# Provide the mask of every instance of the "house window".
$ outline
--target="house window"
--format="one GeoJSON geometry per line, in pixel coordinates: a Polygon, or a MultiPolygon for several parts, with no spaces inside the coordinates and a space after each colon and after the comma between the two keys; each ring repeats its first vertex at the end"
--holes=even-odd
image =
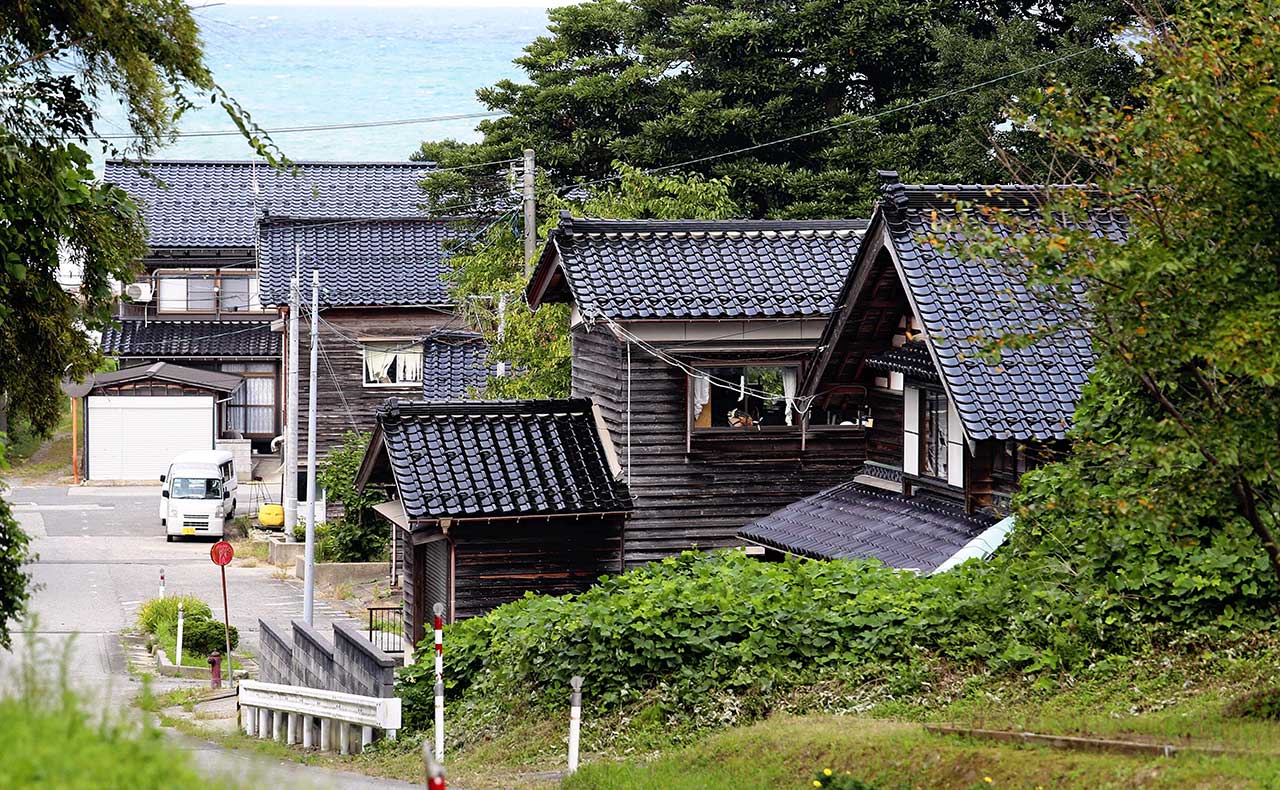
{"type": "Polygon", "coordinates": [[[948,462],[948,402],[945,394],[941,390],[929,389],[921,392],[921,475],[947,480],[948,462]]]}
{"type": "Polygon", "coordinates": [[[407,387],[421,385],[423,372],[423,350],[420,344],[403,340],[371,343],[363,344],[364,366],[364,387],[407,387]]]}
{"type": "Polygon", "coordinates": [[[276,388],[275,365],[271,363],[247,363],[224,363],[219,367],[223,372],[234,373],[245,377],[244,385],[234,392],[224,407],[224,429],[245,435],[272,436],[275,432],[276,388]]]}
{"type": "Polygon", "coordinates": [[[774,366],[736,366],[730,367],[698,368],[701,374],[689,377],[689,413],[692,430],[710,429],[770,427],[785,426],[799,423],[794,409],[799,368],[774,366]]]}
{"type": "Polygon", "coordinates": [[[159,313],[170,313],[264,312],[258,296],[259,283],[256,275],[239,272],[234,273],[218,272],[199,273],[188,272],[184,273],[162,273],[158,275],[157,289],[159,313]]]}

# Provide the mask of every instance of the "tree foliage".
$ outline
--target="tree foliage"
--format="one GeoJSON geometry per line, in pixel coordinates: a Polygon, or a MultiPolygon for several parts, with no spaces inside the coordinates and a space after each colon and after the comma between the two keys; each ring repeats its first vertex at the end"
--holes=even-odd
{"type": "MultiPolygon", "coordinates": [[[[489,345],[489,361],[504,364],[511,375],[489,377],[485,395],[500,398],[567,397],[570,387],[569,311],[565,305],[546,305],[534,313],[522,299],[526,280],[521,229],[515,224],[519,218],[506,214],[480,228],[475,241],[454,251],[451,258],[454,298],[471,325],[482,327],[489,345]],[[502,335],[499,339],[499,306],[506,304],[502,335]]],[[[651,176],[620,164],[621,182],[593,194],[580,205],[554,195],[544,180],[539,205],[543,240],[558,221],[559,211],[572,209],[575,213],[612,218],[723,218],[735,216],[740,209],[730,196],[731,186],[727,179],[708,179],[695,175],[651,176]]],[[[428,178],[428,188],[444,191],[450,188],[428,178]]]]}
{"type": "Polygon", "coordinates": [[[388,540],[384,524],[380,519],[371,517],[369,510],[383,499],[371,489],[363,490],[357,486],[357,476],[369,443],[369,436],[355,431],[348,431],[343,434],[341,443],[328,451],[317,472],[317,483],[323,487],[327,500],[342,503],[343,515],[337,522],[328,522],[323,526],[324,560],[340,562],[359,562],[376,560],[385,551],[388,540]]]}
{"type": "MultiPolygon", "coordinates": [[[[1280,504],[1280,345],[1275,328],[1280,321],[1280,230],[1274,216],[1280,192],[1280,142],[1273,133],[1280,115],[1280,4],[1265,0],[1202,0],[1185,4],[1171,20],[1149,19],[1139,47],[1146,81],[1133,104],[1072,94],[1061,84],[1044,89],[1027,121],[1057,150],[1085,163],[1096,176],[1097,190],[1065,190],[1040,209],[1039,229],[1031,233],[1016,215],[1000,219],[1021,240],[1011,252],[1029,265],[1033,280],[1053,292],[1080,281],[1088,286],[1097,369],[1077,411],[1073,450],[1068,461],[1031,477],[1023,501],[1023,527],[1069,554],[1117,569],[1112,583],[1116,592],[1160,583],[1188,598],[1227,601],[1233,591],[1274,592],[1280,579],[1280,550],[1276,546],[1280,504]],[[1128,218],[1128,239],[1122,244],[1082,233],[1072,220],[1102,202],[1128,218]],[[1145,555],[1142,564],[1128,561],[1134,552],[1145,555]]],[[[999,239],[984,242],[989,252],[1008,245],[999,239]]]]}
{"type": "MultiPolygon", "coordinates": [[[[46,2],[17,1],[6,4],[0,23],[0,395],[6,422],[21,419],[43,434],[57,424],[61,379],[79,379],[95,370],[100,357],[85,332],[104,328],[110,319],[111,281],[128,281],[145,248],[143,222],[123,190],[94,181],[87,145],[96,140],[111,152],[143,156],[155,150],[172,133],[177,117],[199,99],[220,103],[257,151],[279,163],[269,140],[255,129],[251,119],[216,85],[205,65],[192,10],[181,0],[53,0],[46,2]],[[96,126],[96,106],[107,99],[122,102],[133,142],[119,150],[102,138],[96,126]],[[78,294],[68,294],[57,282],[60,262],[76,267],[82,276],[78,294]]],[[[7,507],[0,503],[0,648],[9,643],[8,621],[19,615],[25,603],[27,578],[21,567],[28,545],[7,507]]]]}
{"type": "Polygon", "coordinates": [[[1083,95],[1125,96],[1134,81],[1134,62],[1115,33],[1130,20],[1126,4],[1117,0],[990,3],[853,0],[595,0],[550,10],[550,32],[532,42],[515,62],[526,72],[524,81],[504,80],[477,93],[484,104],[510,115],[480,123],[484,141],[474,146],[444,144],[474,163],[520,156],[521,148],[532,147],[560,186],[612,176],[615,160],[643,168],[662,167],[748,148],[739,154],[692,163],[684,171],[732,178],[738,203],[749,215],[829,217],[865,214],[878,193],[875,169],[895,167],[907,178],[927,182],[990,182],[1006,175],[992,149],[1012,150],[1042,171],[1048,149],[1040,138],[1006,122],[1008,102],[1052,73],[1083,95]],[[782,138],[795,138],[784,144],[752,148],[782,138]]]}

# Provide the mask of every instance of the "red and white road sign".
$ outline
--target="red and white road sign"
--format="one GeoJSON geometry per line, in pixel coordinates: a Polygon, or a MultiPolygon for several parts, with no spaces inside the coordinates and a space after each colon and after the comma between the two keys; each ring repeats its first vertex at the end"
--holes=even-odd
{"type": "Polygon", "coordinates": [[[211,558],[214,563],[220,566],[226,566],[231,562],[234,556],[234,550],[232,545],[225,541],[219,541],[211,546],[210,553],[211,558]]]}

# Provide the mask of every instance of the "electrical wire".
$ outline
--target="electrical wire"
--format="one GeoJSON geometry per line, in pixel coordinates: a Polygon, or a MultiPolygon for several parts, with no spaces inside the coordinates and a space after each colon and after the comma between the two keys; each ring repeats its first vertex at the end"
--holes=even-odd
{"type": "MultiPolygon", "coordinates": [[[[1051,66],[1110,45],[1115,42],[1103,41],[1092,46],[1050,59],[986,80],[950,90],[906,104],[893,107],[868,115],[861,116],[781,138],[717,153],[641,170],[645,174],[654,174],[776,146],[839,129],[875,120],[957,96],[1051,66]]],[[[560,187],[556,191],[561,194],[577,189],[622,180],[622,174],[615,174],[610,176],[577,182],[560,187]]]]}
{"type": "MultiPolygon", "coordinates": [[[[349,130],[423,124],[459,120],[480,119],[507,116],[506,111],[484,111],[472,113],[397,119],[287,127],[282,127],[275,129],[262,129],[263,133],[272,136],[280,134],[349,130]]],[[[243,131],[226,129],[200,132],[176,132],[171,136],[179,139],[233,136],[243,136],[243,131]]],[[[130,134],[118,135],[94,135],[92,139],[111,140],[134,140],[143,139],[144,135],[130,134]]],[[[65,137],[64,139],[82,139],[77,137],[65,137]]],[[[503,162],[517,161],[512,159],[503,162]]]]}

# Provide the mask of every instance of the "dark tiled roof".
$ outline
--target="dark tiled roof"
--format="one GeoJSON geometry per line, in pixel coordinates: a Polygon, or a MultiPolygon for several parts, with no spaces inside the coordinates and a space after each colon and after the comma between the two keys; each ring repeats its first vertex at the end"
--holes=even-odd
{"type": "Polygon", "coordinates": [[[890,567],[931,572],[995,522],[994,518],[967,515],[957,506],[919,496],[908,498],[855,482],[847,482],[794,503],[740,529],[737,535],[742,539],[798,555],[818,559],[878,559],[890,567]]]}
{"type": "Polygon", "coordinates": [[[424,339],[423,398],[430,401],[466,399],[472,390],[484,387],[490,374],[496,372],[495,366],[489,364],[486,344],[476,334],[438,334],[424,339]]]}
{"type": "Polygon", "coordinates": [[[867,357],[865,365],[871,369],[889,372],[899,372],[913,379],[937,382],[940,380],[927,346],[924,341],[909,341],[899,347],[890,349],[867,357]]]}
{"type": "Polygon", "coordinates": [[[299,162],[300,174],[281,173],[259,163],[244,161],[156,160],[145,167],[163,186],[138,171],[136,165],[118,160],[107,161],[104,179],[121,187],[141,203],[152,247],[254,247],[257,217],[267,214],[297,217],[385,217],[418,215],[423,196],[418,183],[433,165],[421,162],[299,162]]]}
{"type": "Polygon", "coordinates": [[[632,504],[625,484],[615,477],[614,469],[598,432],[590,400],[406,402],[391,400],[377,410],[379,432],[409,519],[487,517],[613,512],[630,510],[632,504]]]}
{"type": "MultiPolygon", "coordinates": [[[[1033,226],[1046,193],[1046,187],[1007,185],[933,185],[907,186],[897,183],[896,173],[886,172],[884,198],[880,206],[910,296],[939,363],[941,376],[970,439],[1005,438],[1061,439],[1068,428],[1076,402],[1092,368],[1094,356],[1084,317],[1086,313],[1084,285],[1079,283],[1066,298],[1027,286],[1025,274],[1006,262],[960,257],[960,233],[941,226],[958,218],[956,200],[962,200],[974,206],[995,205],[1033,226]],[[985,347],[1004,335],[1040,333],[1066,325],[1070,327],[1051,333],[1025,348],[1006,350],[997,362],[981,357],[985,347]],[[943,237],[947,243],[934,245],[924,241],[927,236],[943,237]]],[[[1122,217],[1102,207],[1089,215],[1085,229],[1097,236],[1124,241],[1126,224],[1122,217]]],[[[969,209],[964,220],[988,222],[995,229],[1000,217],[969,209]]]]}
{"type": "Polygon", "coordinates": [[[270,330],[270,321],[157,321],[124,320],[120,324],[104,330],[101,346],[105,354],[129,357],[250,357],[279,358],[281,351],[281,335],[270,330]]]}
{"type": "Polygon", "coordinates": [[[240,375],[196,369],[165,362],[156,362],[149,365],[137,366],[94,375],[92,382],[94,387],[99,387],[152,379],[189,385],[226,393],[233,392],[240,387],[244,379],[240,375]]]}
{"type": "Polygon", "coordinates": [[[785,318],[828,315],[857,251],[866,220],[776,221],[761,220],[681,221],[579,219],[562,213],[559,227],[554,230],[528,289],[530,304],[572,299],[585,316],[605,316],[615,319],[785,318]]]}
{"type": "Polygon", "coordinates": [[[304,291],[309,292],[310,272],[314,269],[320,272],[322,303],[335,306],[448,305],[451,300],[447,281],[446,241],[464,236],[467,232],[447,219],[382,219],[358,221],[272,219],[261,223],[260,260],[261,303],[272,306],[288,302],[288,283],[295,270],[295,242],[300,248],[304,291]]]}

